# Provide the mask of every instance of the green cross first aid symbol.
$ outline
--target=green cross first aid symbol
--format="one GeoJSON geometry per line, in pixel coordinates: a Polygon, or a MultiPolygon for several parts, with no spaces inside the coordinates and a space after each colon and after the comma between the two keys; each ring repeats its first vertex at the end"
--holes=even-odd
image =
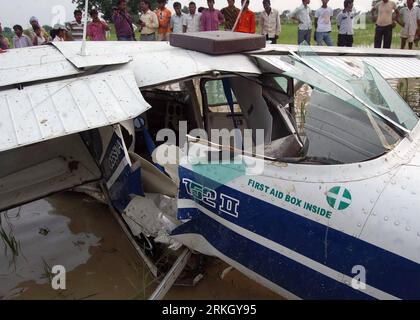
{"type": "Polygon", "coordinates": [[[332,188],[328,191],[327,196],[326,198],[329,205],[333,208],[337,210],[343,210],[349,207],[352,201],[352,199],[351,194],[349,190],[343,187],[342,187],[337,186],[332,188]]]}

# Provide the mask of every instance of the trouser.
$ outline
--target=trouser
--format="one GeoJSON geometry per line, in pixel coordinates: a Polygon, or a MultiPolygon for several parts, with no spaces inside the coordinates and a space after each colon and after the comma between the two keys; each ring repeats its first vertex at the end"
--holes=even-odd
{"type": "Polygon", "coordinates": [[[163,33],[165,34],[159,33],[158,36],[158,41],[169,41],[169,33],[163,33]]]}
{"type": "Polygon", "coordinates": [[[352,47],[353,45],[353,35],[340,34],[339,33],[338,38],[337,46],[342,47],[352,47]]]}
{"type": "Polygon", "coordinates": [[[331,32],[316,32],[316,39],[317,45],[322,46],[323,44],[323,42],[325,42],[327,46],[333,46],[333,42],[331,36],[331,32]]]}
{"type": "Polygon", "coordinates": [[[155,34],[153,33],[149,34],[141,34],[141,38],[140,41],[155,41],[156,39],[155,34]]]}
{"type": "Polygon", "coordinates": [[[306,42],[309,46],[311,42],[311,36],[312,30],[310,29],[306,30],[298,30],[298,45],[303,44],[301,43],[306,42]]]}
{"type": "Polygon", "coordinates": [[[382,39],[383,41],[383,48],[391,48],[392,40],[392,33],[393,29],[392,25],[390,25],[382,27],[377,25],[376,28],[375,32],[374,47],[377,48],[381,48],[382,46],[382,39]]]}
{"type": "Polygon", "coordinates": [[[134,37],[132,36],[117,36],[118,41],[135,41],[134,37]]]}
{"type": "Polygon", "coordinates": [[[266,40],[269,41],[271,41],[272,44],[277,44],[277,42],[278,36],[273,37],[269,37],[267,33],[266,38],[266,40]]]}

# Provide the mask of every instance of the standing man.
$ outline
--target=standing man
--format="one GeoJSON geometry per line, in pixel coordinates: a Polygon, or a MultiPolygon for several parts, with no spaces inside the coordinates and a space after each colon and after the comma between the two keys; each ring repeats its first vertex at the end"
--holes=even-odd
{"type": "Polygon", "coordinates": [[[354,33],[353,28],[353,20],[356,15],[353,11],[353,4],[354,0],[344,0],[344,10],[338,14],[336,20],[337,20],[338,34],[338,40],[337,45],[341,47],[353,47],[353,37],[354,33]]]}
{"type": "Polygon", "coordinates": [[[223,14],[225,23],[224,25],[226,31],[231,31],[233,28],[237,18],[240,11],[240,9],[235,6],[235,0],[227,0],[228,4],[228,6],[222,9],[221,12],[223,14]]]}
{"type": "Polygon", "coordinates": [[[305,41],[309,46],[311,42],[312,29],[311,10],[309,6],[311,0],[302,0],[302,5],[295,9],[291,14],[291,18],[299,23],[298,30],[298,46],[305,41]]]}
{"type": "Polygon", "coordinates": [[[105,21],[99,19],[98,11],[94,9],[90,11],[90,15],[92,19],[92,21],[88,24],[87,29],[87,36],[89,37],[91,41],[106,41],[106,31],[109,31],[110,29],[108,25],[105,21]]]}
{"type": "Polygon", "coordinates": [[[14,48],[22,48],[32,46],[32,42],[30,38],[27,35],[23,34],[23,30],[22,26],[18,25],[15,25],[13,28],[15,35],[13,38],[13,42],[14,48]]]}
{"type": "Polygon", "coordinates": [[[33,46],[37,46],[44,45],[48,43],[48,39],[42,34],[41,28],[37,26],[37,27],[34,28],[35,35],[32,41],[33,46]]]}
{"type": "Polygon", "coordinates": [[[66,37],[66,31],[65,26],[59,25],[61,24],[57,24],[53,26],[54,33],[53,40],[51,41],[56,42],[64,42],[66,37]]]}
{"type": "Polygon", "coordinates": [[[271,4],[270,0],[263,0],[263,4],[264,10],[260,16],[260,31],[262,35],[265,35],[267,40],[271,41],[272,44],[276,44],[279,35],[281,31],[281,24],[279,12],[276,10],[271,8],[271,4]]]}
{"type": "Polygon", "coordinates": [[[414,0],[407,0],[407,7],[402,8],[400,11],[401,19],[397,21],[402,26],[401,33],[401,49],[405,49],[407,41],[408,43],[409,50],[413,49],[413,43],[416,37],[420,32],[420,7],[414,7],[414,0]]]}
{"type": "Polygon", "coordinates": [[[372,16],[374,20],[376,12],[377,14],[376,25],[374,45],[375,48],[381,48],[383,42],[383,48],[391,48],[393,27],[395,26],[395,20],[398,21],[399,19],[399,11],[395,2],[388,0],[382,0],[372,8],[372,16]],[[396,16],[394,21],[393,15],[394,11],[396,16]]]}
{"type": "Polygon", "coordinates": [[[3,34],[3,29],[1,23],[0,24],[0,49],[1,49],[5,50],[9,48],[9,41],[3,34]]]}
{"type": "Polygon", "coordinates": [[[118,41],[135,41],[135,36],[133,26],[132,18],[128,12],[126,0],[119,0],[117,9],[115,7],[114,13],[112,17],[115,27],[118,41]]]}
{"type": "Polygon", "coordinates": [[[218,10],[214,8],[215,1],[213,0],[207,0],[208,8],[209,9],[204,9],[204,10],[201,15],[201,30],[204,31],[218,31],[221,24],[224,23],[224,18],[221,12],[218,10]]]}
{"type": "Polygon", "coordinates": [[[33,39],[35,35],[35,31],[33,30],[37,27],[40,27],[42,35],[49,40],[50,38],[48,34],[45,30],[45,29],[40,26],[38,19],[34,16],[32,16],[29,21],[31,26],[31,27],[25,30],[24,33],[27,36],[31,39],[33,39]]]}
{"type": "Polygon", "coordinates": [[[181,5],[179,2],[175,2],[173,5],[174,11],[175,9],[175,14],[171,19],[171,29],[173,33],[183,33],[183,25],[185,18],[186,15],[181,11],[181,5]]]}
{"type": "Polygon", "coordinates": [[[189,5],[189,13],[185,18],[183,24],[183,31],[184,33],[193,32],[199,32],[201,29],[201,15],[200,13],[196,13],[196,6],[195,2],[190,2],[189,5]]]}
{"type": "Polygon", "coordinates": [[[70,22],[66,23],[66,26],[69,31],[69,35],[72,40],[77,41],[81,41],[83,40],[83,36],[84,24],[82,20],[83,15],[81,10],[75,10],[74,12],[74,16],[75,20],[70,22]]]}
{"type": "Polygon", "coordinates": [[[157,28],[158,30],[159,24],[158,19],[156,15],[151,9],[151,4],[149,0],[141,0],[139,4],[140,8],[140,18],[139,23],[140,27],[141,41],[155,41],[156,39],[155,35],[157,28]]]}
{"type": "Polygon", "coordinates": [[[254,34],[256,31],[256,17],[255,13],[248,9],[250,1],[251,0],[242,0],[242,4],[243,10],[238,22],[238,23],[234,31],[237,32],[254,34]]]}
{"type": "Polygon", "coordinates": [[[331,35],[332,28],[331,23],[331,19],[333,16],[333,9],[328,6],[329,0],[322,0],[322,7],[318,9],[315,13],[315,27],[316,31],[315,36],[317,45],[322,46],[324,41],[327,46],[333,46],[333,43],[331,35]]]}
{"type": "Polygon", "coordinates": [[[165,7],[167,2],[167,0],[157,0],[158,5],[158,9],[156,10],[156,14],[158,18],[159,23],[158,34],[158,41],[169,41],[169,35],[171,31],[171,11],[165,7]]]}

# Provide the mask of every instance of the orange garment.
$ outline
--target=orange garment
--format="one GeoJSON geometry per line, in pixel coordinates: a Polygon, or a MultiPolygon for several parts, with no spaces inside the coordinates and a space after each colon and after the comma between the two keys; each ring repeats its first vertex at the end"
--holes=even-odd
{"type": "Polygon", "coordinates": [[[245,11],[243,11],[235,30],[236,32],[249,33],[255,33],[256,31],[256,14],[248,9],[245,11]]]}
{"type": "Polygon", "coordinates": [[[163,10],[159,9],[158,8],[155,12],[158,18],[159,24],[158,32],[159,34],[170,33],[171,31],[171,26],[170,22],[171,16],[171,12],[169,9],[165,8],[163,10]],[[167,25],[167,27],[166,28],[163,26],[167,25]]]}

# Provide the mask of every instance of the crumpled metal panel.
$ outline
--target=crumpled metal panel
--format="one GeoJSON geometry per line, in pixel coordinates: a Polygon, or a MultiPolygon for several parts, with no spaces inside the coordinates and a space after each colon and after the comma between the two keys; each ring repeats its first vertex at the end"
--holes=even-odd
{"type": "Polygon", "coordinates": [[[143,98],[137,86],[133,73],[129,71],[112,71],[93,75],[40,84],[26,87],[21,90],[13,89],[0,92],[0,152],[6,150],[95,128],[118,123],[136,117],[151,107],[143,98]]]}
{"type": "MultiPolygon", "coordinates": [[[[82,42],[53,42],[53,44],[66,58],[78,68],[92,67],[97,66],[121,64],[128,63],[132,58],[120,48],[117,49],[115,43],[111,46],[105,46],[109,49],[113,48],[113,50],[104,50],[104,46],[99,42],[86,42],[85,55],[81,55],[81,50],[82,42]]],[[[119,47],[121,42],[118,42],[119,47]]]]}
{"type": "Polygon", "coordinates": [[[44,46],[40,46],[17,49],[12,49],[0,55],[0,87],[10,85],[61,77],[74,75],[82,73],[84,71],[78,69],[69,61],[55,48],[52,46],[46,45],[44,46]]]}
{"type": "Polygon", "coordinates": [[[60,51],[78,67],[90,67],[102,65],[108,70],[113,70],[117,67],[121,69],[134,71],[137,83],[139,88],[165,83],[206,73],[214,70],[230,72],[235,72],[259,74],[260,70],[245,54],[233,54],[218,56],[214,56],[194,51],[178,48],[171,46],[166,42],[144,42],[122,41],[117,43],[109,41],[107,42],[87,42],[86,47],[87,56],[83,57],[79,55],[80,51],[80,44],[73,42],[63,42],[55,44],[60,51]]]}
{"type": "Polygon", "coordinates": [[[205,54],[173,47],[165,42],[134,42],[130,41],[110,42],[86,42],[86,56],[80,56],[81,42],[68,42],[54,43],[54,46],[44,46],[19,49],[13,49],[6,53],[0,55],[0,87],[10,85],[57,78],[87,72],[88,68],[103,66],[109,70],[117,69],[134,70],[138,87],[142,87],[164,83],[205,73],[213,70],[260,74],[259,68],[245,54],[234,54],[215,57],[205,54]]]}

